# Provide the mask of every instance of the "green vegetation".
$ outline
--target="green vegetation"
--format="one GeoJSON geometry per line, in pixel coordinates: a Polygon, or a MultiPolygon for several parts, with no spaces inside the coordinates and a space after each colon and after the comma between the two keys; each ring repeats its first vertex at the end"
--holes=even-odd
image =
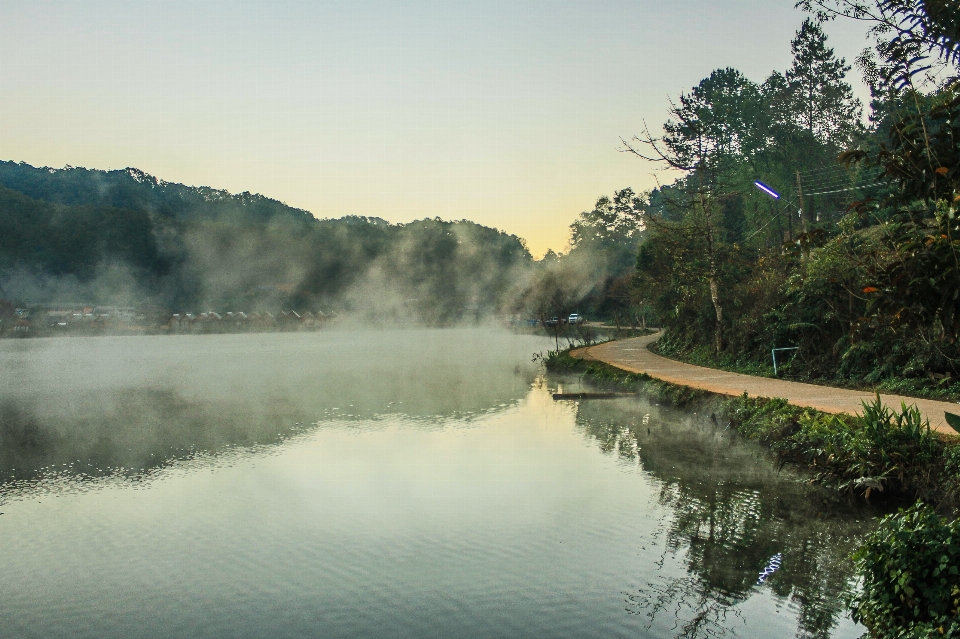
{"type": "Polygon", "coordinates": [[[704,391],[666,383],[644,374],[630,373],[604,363],[572,357],[567,351],[549,353],[544,362],[549,371],[563,373],[575,373],[606,390],[643,392],[662,402],[680,407],[696,405],[703,412],[712,411],[744,437],[762,442],[774,452],[778,464],[791,463],[810,470],[812,482],[853,497],[898,501],[919,499],[946,508],[960,506],[960,440],[955,437],[943,437],[932,431],[915,407],[902,406],[899,412],[884,406],[879,400],[865,405],[860,415],[829,415],[815,410],[792,406],[782,399],[750,398],[746,394],[732,398],[720,398],[704,391]]]}
{"type": "Polygon", "coordinates": [[[868,498],[919,499],[946,507],[960,505],[960,444],[953,438],[946,440],[932,432],[915,407],[902,406],[899,413],[883,406],[879,399],[870,404],[864,404],[862,414],[855,416],[829,415],[788,405],[784,400],[741,397],[724,401],[722,411],[741,434],[769,445],[781,463],[788,462],[804,465],[813,471],[813,481],[841,492],[868,498]]]}
{"type": "MultiPolygon", "coordinates": [[[[394,225],[373,216],[315,220],[309,213],[259,195],[166,183],[135,169],[106,172],[68,167],[58,170],[0,161],[0,297],[29,301],[149,302],[163,308],[241,310],[287,306],[368,313],[373,318],[444,324],[499,313],[563,317],[571,312],[635,328],[662,325],[661,353],[698,363],[767,376],[772,348],[797,348],[781,369],[790,378],[942,398],[960,398],[960,11],[948,0],[800,0],[797,4],[812,13],[791,40],[792,64],[757,83],[734,68],[718,69],[672,101],[660,134],[646,130],[623,142],[622,150],[680,172],[679,179],[643,194],[626,187],[600,199],[571,225],[570,250],[534,261],[521,239],[471,222],[434,219],[394,225]],[[865,21],[877,45],[856,60],[872,89],[867,122],[846,78],[851,67],[828,46],[821,21],[845,17],[865,21]]],[[[555,351],[544,359],[549,369],[580,373],[608,389],[644,389],[675,405],[709,401],[742,435],[768,444],[779,460],[809,467],[817,483],[858,498],[918,500],[955,514],[960,502],[960,445],[934,435],[915,410],[868,404],[860,417],[836,417],[745,396],[724,401],[555,351]]],[[[876,637],[958,636],[957,523],[918,506],[885,520],[856,556],[864,585],[852,608],[876,637]]]]}
{"type": "Polygon", "coordinates": [[[161,276],[169,270],[171,262],[162,255],[149,215],[141,211],[89,204],[60,206],[32,199],[16,191],[0,186],[0,273],[22,265],[30,265],[33,269],[55,275],[69,274],[81,279],[92,277],[98,265],[113,261],[122,262],[134,270],[141,279],[161,276]]]}
{"type": "Polygon", "coordinates": [[[960,636],[960,520],[938,516],[930,506],[918,504],[895,515],[884,518],[854,556],[856,567],[863,580],[861,591],[851,602],[854,618],[868,628],[872,636],[880,638],[954,638],[960,636]]]}
{"type": "Polygon", "coordinates": [[[591,211],[582,212],[570,228],[570,250],[565,254],[550,251],[530,269],[523,286],[518,289],[516,307],[542,319],[565,316],[570,312],[577,312],[592,320],[608,319],[616,328],[644,329],[652,315],[632,283],[636,251],[644,233],[643,214],[644,198],[637,195],[630,187],[615,192],[613,197],[601,196],[591,211]]]}
{"type": "Polygon", "coordinates": [[[627,143],[626,150],[685,172],[679,180],[647,194],[639,206],[647,229],[638,250],[635,297],[644,298],[666,331],[658,346],[663,354],[703,364],[758,374],[770,374],[771,348],[798,347],[782,371],[789,378],[941,398],[960,398],[960,215],[960,92],[955,19],[913,3],[879,1],[875,4],[840,1],[800,3],[830,15],[887,16],[875,25],[882,46],[857,61],[871,82],[870,126],[861,125],[861,109],[844,77],[850,67],[834,56],[818,23],[806,20],[793,41],[793,67],[756,85],[734,69],[719,69],[674,102],[660,137],[647,132],[627,143]],[[904,39],[911,39],[914,53],[922,53],[941,73],[933,79],[913,72],[919,58],[898,59],[904,39]],[[754,186],[758,180],[783,195],[778,201],[754,186]]]}
{"type": "Polygon", "coordinates": [[[244,311],[280,309],[357,311],[376,318],[443,324],[516,309],[517,292],[534,262],[521,239],[472,222],[431,219],[392,225],[378,218],[354,217],[321,220],[269,198],[166,183],[134,169],[105,172],[77,168],[41,169],[11,162],[0,162],[0,296],[21,303],[73,302],[151,305],[177,311],[244,311]]]}
{"type": "Polygon", "coordinates": [[[643,392],[660,402],[678,407],[686,407],[710,397],[709,393],[698,389],[666,383],[642,373],[632,373],[598,361],[588,361],[570,356],[570,350],[563,351],[550,351],[543,361],[548,370],[560,373],[576,373],[603,390],[629,392],[643,392]]]}
{"type": "MultiPolygon", "coordinates": [[[[960,23],[955,2],[898,0],[801,0],[796,4],[812,13],[792,42],[794,65],[756,85],[734,69],[719,69],[671,104],[670,117],[657,137],[648,130],[625,143],[626,151],[684,172],[681,178],[646,195],[640,205],[646,229],[636,262],[635,295],[648,301],[664,330],[660,352],[701,364],[768,375],[771,348],[797,348],[782,370],[788,377],[943,398],[960,398],[960,23]],[[851,17],[864,22],[877,45],[856,60],[871,86],[869,126],[844,76],[850,68],[827,47],[820,21],[851,17]]],[[[875,638],[960,636],[960,549],[956,516],[960,501],[960,444],[934,435],[915,409],[891,410],[876,400],[855,417],[826,416],[778,401],[743,397],[724,402],[722,412],[742,434],[768,444],[782,462],[800,463],[812,469],[814,481],[852,495],[917,500],[918,505],[884,520],[855,556],[863,584],[850,606],[875,638]],[[942,519],[933,507],[952,514],[942,519]]]]}
{"type": "Polygon", "coordinates": [[[809,471],[810,481],[849,497],[896,502],[919,500],[912,508],[884,518],[853,556],[862,584],[850,598],[854,618],[868,627],[874,637],[960,637],[958,614],[960,603],[960,519],[938,516],[929,504],[954,513],[960,504],[960,438],[945,438],[932,432],[915,407],[902,406],[898,413],[883,405],[880,400],[864,405],[861,415],[829,415],[793,406],[781,399],[738,397],[724,399],[684,387],[667,384],[644,375],[625,372],[607,364],[574,358],[567,352],[551,352],[544,362],[551,371],[576,373],[603,388],[646,392],[658,401],[678,406],[697,406],[702,412],[711,411],[741,435],[767,445],[775,455],[778,465],[793,463],[809,471]]]}

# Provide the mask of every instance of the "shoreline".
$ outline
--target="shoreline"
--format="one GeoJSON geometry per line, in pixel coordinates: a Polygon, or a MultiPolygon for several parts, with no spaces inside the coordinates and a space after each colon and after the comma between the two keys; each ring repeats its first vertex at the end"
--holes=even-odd
{"type": "Polygon", "coordinates": [[[813,407],[790,404],[786,399],[738,392],[717,392],[698,380],[688,384],[631,366],[627,368],[609,363],[598,357],[595,350],[614,342],[550,354],[545,363],[548,370],[559,373],[577,373],[603,390],[643,392],[675,407],[700,409],[719,427],[731,428],[743,437],[759,441],[773,452],[779,465],[789,463],[811,472],[810,481],[853,497],[876,498],[895,503],[921,500],[955,514],[960,506],[960,439],[952,430],[948,433],[926,428],[924,419],[915,409],[891,410],[872,397],[855,412],[838,411],[832,414],[813,407]]]}
{"type": "Polygon", "coordinates": [[[946,436],[958,436],[957,432],[946,423],[945,411],[960,413],[960,405],[954,403],[892,394],[863,391],[748,375],[704,367],[673,360],[652,352],[648,347],[659,335],[654,335],[615,341],[571,350],[569,356],[590,361],[598,361],[631,373],[644,374],[662,381],[730,397],[740,396],[745,392],[751,397],[782,398],[794,406],[813,409],[823,413],[854,415],[861,411],[864,402],[873,402],[878,395],[883,403],[897,409],[903,404],[917,407],[925,419],[929,420],[932,429],[946,436]]]}

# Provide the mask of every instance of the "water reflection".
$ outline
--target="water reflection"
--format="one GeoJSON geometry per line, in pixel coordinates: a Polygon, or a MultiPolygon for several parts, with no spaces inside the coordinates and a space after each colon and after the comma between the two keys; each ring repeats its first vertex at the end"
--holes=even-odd
{"type": "Polygon", "coordinates": [[[742,440],[706,416],[684,414],[639,400],[581,401],[577,411],[577,426],[604,451],[627,464],[636,464],[659,481],[658,503],[670,512],[647,543],[662,544],[663,549],[655,579],[650,579],[642,589],[626,594],[627,611],[647,618],[649,624],[672,614],[677,637],[711,637],[733,632],[745,601],[768,589],[797,612],[797,637],[829,637],[844,612],[843,596],[852,572],[848,557],[873,513],[807,484],[787,469],[778,474],[771,458],[761,447],[742,440]],[[758,586],[758,575],[777,552],[784,556],[781,568],[758,586]],[[668,563],[683,571],[672,575],[668,563]]]}
{"type": "Polygon", "coordinates": [[[527,393],[537,371],[529,355],[542,346],[540,339],[483,329],[463,329],[424,333],[416,330],[297,334],[0,340],[0,482],[7,484],[50,478],[143,477],[173,461],[217,453],[236,447],[270,446],[321,425],[359,426],[370,429],[400,418],[426,429],[455,421],[466,425],[478,416],[515,406],[527,393]]]}
{"type": "Polygon", "coordinates": [[[5,637],[358,637],[547,637],[786,636],[824,636],[857,630],[842,616],[839,596],[848,574],[843,558],[860,529],[848,507],[777,472],[761,451],[703,420],[634,400],[557,403],[529,357],[543,344],[528,338],[476,330],[384,333],[45,340],[0,343],[0,470],[6,474],[1,486],[0,621],[5,637]],[[755,581],[771,556],[783,552],[783,566],[761,587],[755,581]]]}

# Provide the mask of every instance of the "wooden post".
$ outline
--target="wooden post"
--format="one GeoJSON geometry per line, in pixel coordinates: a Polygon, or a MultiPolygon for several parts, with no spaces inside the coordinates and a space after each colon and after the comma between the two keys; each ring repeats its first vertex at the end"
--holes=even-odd
{"type": "Polygon", "coordinates": [[[807,218],[805,211],[801,180],[799,169],[796,172],[798,192],[799,210],[802,232],[804,236],[801,245],[801,256],[805,261],[809,256],[809,240],[807,222],[807,218]]]}
{"type": "Polygon", "coordinates": [[[805,235],[808,232],[807,223],[805,212],[801,179],[799,169],[796,173],[798,192],[798,197],[800,209],[800,218],[802,231],[805,235]]]}

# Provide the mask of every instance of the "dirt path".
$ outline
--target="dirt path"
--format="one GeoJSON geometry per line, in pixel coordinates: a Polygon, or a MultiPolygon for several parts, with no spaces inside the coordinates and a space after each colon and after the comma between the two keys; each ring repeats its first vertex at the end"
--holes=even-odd
{"type": "MultiPolygon", "coordinates": [[[[785,398],[793,405],[812,408],[828,413],[861,413],[861,402],[875,399],[873,393],[746,375],[702,367],[675,361],[655,354],[646,347],[660,336],[655,334],[647,336],[616,341],[572,351],[572,356],[590,360],[597,360],[634,373],[645,373],[660,380],[729,396],[741,395],[745,390],[750,396],[785,398]]],[[[901,402],[916,405],[935,430],[951,434],[957,433],[945,423],[944,411],[960,414],[960,405],[954,403],[881,394],[883,402],[893,408],[899,408],[901,402]]]]}

